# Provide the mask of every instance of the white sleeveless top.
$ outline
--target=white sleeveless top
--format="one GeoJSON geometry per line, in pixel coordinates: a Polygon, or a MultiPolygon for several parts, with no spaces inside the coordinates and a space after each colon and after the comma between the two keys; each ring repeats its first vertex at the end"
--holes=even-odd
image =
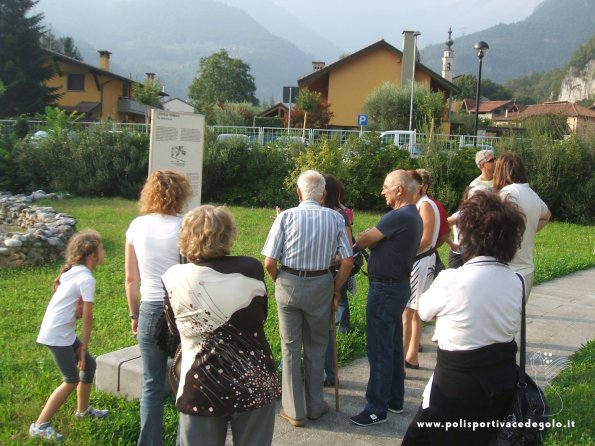
{"type": "Polygon", "coordinates": [[[425,247],[418,252],[422,253],[426,251],[431,248],[435,247],[437,242],[439,232],[440,224],[440,217],[438,209],[435,203],[426,195],[422,196],[416,204],[418,212],[424,202],[428,202],[431,206],[434,212],[435,220],[433,233],[432,237],[432,241],[430,245],[425,247]]]}

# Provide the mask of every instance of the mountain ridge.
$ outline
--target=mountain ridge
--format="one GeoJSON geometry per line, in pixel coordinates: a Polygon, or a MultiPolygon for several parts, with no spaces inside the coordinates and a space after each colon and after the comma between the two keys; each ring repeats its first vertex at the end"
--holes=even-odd
{"type": "MultiPolygon", "coordinates": [[[[483,60],[482,77],[500,83],[535,72],[544,72],[566,65],[577,48],[595,34],[595,2],[591,0],[544,0],[527,19],[511,24],[499,24],[482,31],[454,39],[454,67],[455,75],[471,73],[476,75],[478,68],[478,60],[473,47],[476,41],[483,40],[489,44],[490,50],[483,60]]],[[[435,44],[423,48],[420,55],[423,63],[440,74],[442,66],[442,58],[445,45],[435,44]]]]}
{"type": "MultiPolygon", "coordinates": [[[[61,34],[72,36],[76,42],[83,40],[96,49],[112,51],[112,72],[132,73],[132,78],[142,82],[147,71],[156,73],[172,96],[187,97],[188,86],[197,73],[200,58],[205,57],[223,48],[233,57],[241,58],[251,66],[251,73],[256,79],[257,95],[261,100],[281,96],[283,85],[294,85],[298,76],[310,65],[311,57],[286,40],[272,34],[244,12],[220,2],[209,0],[179,0],[167,2],[167,7],[158,0],[99,1],[89,0],[83,5],[74,0],[61,0],[60,5],[47,1],[41,1],[37,9],[45,14],[45,22],[61,34]]],[[[81,51],[87,63],[96,64],[98,59],[87,51],[81,51]]]]}
{"type": "MultiPolygon", "coordinates": [[[[94,65],[98,63],[97,49],[112,51],[111,70],[143,83],[145,72],[155,72],[171,96],[187,97],[188,87],[197,74],[199,59],[225,48],[232,57],[240,58],[250,65],[257,87],[257,97],[262,100],[280,100],[283,86],[296,85],[298,78],[310,73],[313,58],[333,63],[340,58],[340,49],[318,36],[280,7],[263,11],[271,2],[267,0],[250,0],[240,8],[231,6],[224,0],[171,0],[167,3],[156,0],[88,0],[83,3],[76,0],[41,0],[35,10],[45,13],[45,21],[56,33],[73,37],[86,62],[94,65]],[[251,16],[245,11],[254,11],[251,16]]],[[[483,63],[483,77],[499,83],[535,72],[543,72],[564,66],[578,46],[590,38],[595,28],[595,0],[545,0],[525,19],[516,23],[495,25],[483,31],[455,38],[454,47],[454,74],[476,74],[478,61],[472,47],[477,40],[487,41],[491,47],[483,63]]],[[[421,48],[421,62],[440,74],[444,44],[435,44],[421,48]]]]}

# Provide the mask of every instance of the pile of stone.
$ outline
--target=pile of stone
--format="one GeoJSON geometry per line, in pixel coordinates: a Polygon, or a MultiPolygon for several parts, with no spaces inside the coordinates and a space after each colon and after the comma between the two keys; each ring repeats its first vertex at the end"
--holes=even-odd
{"type": "Polygon", "coordinates": [[[0,230],[0,268],[14,268],[26,265],[33,265],[48,261],[55,260],[62,256],[66,244],[74,232],[76,221],[73,217],[62,213],[57,213],[52,207],[39,207],[32,204],[34,200],[45,198],[57,198],[55,194],[47,194],[42,191],[37,191],[28,196],[0,193],[0,227],[5,229],[0,230]]]}

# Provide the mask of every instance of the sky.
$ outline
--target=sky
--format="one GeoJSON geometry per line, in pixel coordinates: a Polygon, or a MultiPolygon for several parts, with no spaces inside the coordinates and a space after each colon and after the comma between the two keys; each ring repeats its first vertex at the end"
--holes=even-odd
{"type": "MultiPolygon", "coordinates": [[[[445,42],[448,36],[448,27],[452,26],[453,38],[483,30],[499,23],[512,23],[521,21],[531,14],[536,6],[544,0],[501,0],[495,1],[473,0],[419,0],[406,2],[398,0],[269,0],[290,12],[321,35],[346,52],[354,52],[383,38],[400,48],[402,43],[402,30],[416,30],[422,32],[418,39],[418,46],[422,48],[427,45],[445,42]]],[[[240,7],[244,0],[224,0],[228,3],[240,7]]]]}

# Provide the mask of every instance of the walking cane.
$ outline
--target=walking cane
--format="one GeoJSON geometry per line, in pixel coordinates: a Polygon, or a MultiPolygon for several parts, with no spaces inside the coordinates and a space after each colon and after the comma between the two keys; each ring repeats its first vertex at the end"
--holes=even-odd
{"type": "Polygon", "coordinates": [[[333,366],[335,381],[334,379],[335,399],[335,411],[339,413],[339,388],[338,365],[338,355],[336,333],[336,319],[335,317],[337,309],[336,308],[336,303],[333,295],[333,300],[331,306],[331,321],[333,352],[333,366]]]}

